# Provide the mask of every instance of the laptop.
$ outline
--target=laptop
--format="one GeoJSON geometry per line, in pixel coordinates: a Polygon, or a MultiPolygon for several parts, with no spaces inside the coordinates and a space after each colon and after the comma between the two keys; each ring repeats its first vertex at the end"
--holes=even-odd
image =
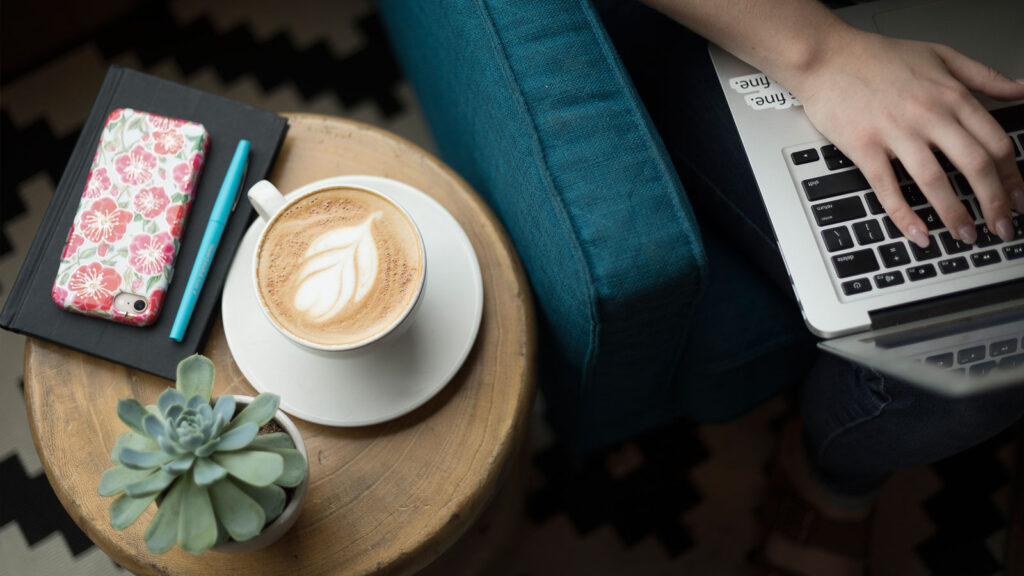
{"type": "MultiPolygon", "coordinates": [[[[974,246],[958,242],[949,233],[912,180],[896,166],[904,196],[928,225],[931,238],[929,249],[922,250],[904,238],[888,218],[860,171],[810,124],[800,104],[789,92],[759,71],[713,44],[709,51],[765,205],[805,321],[811,331],[824,339],[818,346],[834,354],[943,394],[965,395],[1024,383],[1024,215],[1013,214],[1016,239],[1006,243],[986,228],[976,199],[965,178],[940,154],[940,161],[964,204],[976,219],[980,238],[974,246]]],[[[836,14],[854,26],[890,36],[944,43],[1015,78],[1024,78],[1024,2],[1018,0],[880,0],[837,10],[836,14]]],[[[1007,103],[979,97],[1015,143],[1018,167],[1024,175],[1024,102],[1007,103]]]]}

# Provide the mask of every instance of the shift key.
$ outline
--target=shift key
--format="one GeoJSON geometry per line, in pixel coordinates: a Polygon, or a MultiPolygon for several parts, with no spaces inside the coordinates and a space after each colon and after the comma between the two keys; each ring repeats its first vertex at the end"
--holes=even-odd
{"type": "Polygon", "coordinates": [[[850,276],[866,274],[875,271],[879,269],[879,265],[872,249],[864,249],[858,251],[831,257],[839,278],[845,278],[850,276]]]}
{"type": "Polygon", "coordinates": [[[866,213],[864,206],[859,197],[854,196],[837,200],[824,202],[812,205],[811,209],[816,221],[819,226],[825,226],[865,217],[866,213]]]}

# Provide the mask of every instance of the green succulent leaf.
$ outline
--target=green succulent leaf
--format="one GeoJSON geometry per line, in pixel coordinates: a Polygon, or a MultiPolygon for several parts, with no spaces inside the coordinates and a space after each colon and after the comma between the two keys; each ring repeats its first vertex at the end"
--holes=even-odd
{"type": "Polygon", "coordinates": [[[184,453],[177,441],[169,436],[160,436],[156,443],[158,448],[161,449],[165,452],[174,456],[178,456],[184,453]]]}
{"type": "Polygon", "coordinates": [[[117,412],[120,419],[130,428],[141,435],[146,433],[142,423],[143,419],[148,413],[147,409],[137,400],[129,398],[119,400],[117,406],[117,412]]]}
{"type": "Polygon", "coordinates": [[[230,431],[249,422],[253,422],[260,426],[264,425],[272,419],[278,408],[280,398],[274,394],[264,393],[256,397],[245,409],[241,411],[227,427],[226,430],[230,431]]]}
{"type": "Polygon", "coordinates": [[[124,448],[120,453],[119,457],[122,465],[129,468],[136,470],[152,469],[160,466],[172,460],[176,457],[161,450],[136,450],[132,448],[124,448]]]}
{"type": "Polygon", "coordinates": [[[198,396],[203,398],[205,403],[210,401],[215,375],[214,363],[208,358],[199,354],[195,354],[184,359],[177,365],[177,377],[176,388],[187,398],[198,396]]]}
{"type": "Polygon", "coordinates": [[[182,477],[172,485],[161,502],[153,519],[147,527],[144,536],[147,548],[151,553],[161,554],[170,550],[177,541],[181,506],[186,485],[185,477],[182,477]]]}
{"type": "Polygon", "coordinates": [[[232,482],[236,487],[243,491],[251,498],[260,504],[264,511],[266,522],[271,522],[279,516],[283,511],[287,501],[287,497],[283,488],[274,484],[270,484],[266,486],[256,486],[228,478],[228,481],[232,482]]]}
{"type": "Polygon", "coordinates": [[[125,432],[119,436],[111,452],[111,461],[115,463],[120,463],[120,453],[123,449],[128,448],[143,451],[152,451],[161,448],[158,444],[151,439],[141,434],[133,432],[125,432]]]}
{"type": "Polygon", "coordinates": [[[127,495],[134,498],[139,498],[153,494],[157,494],[169,486],[179,475],[169,474],[163,470],[158,469],[144,479],[124,487],[127,495]]]}
{"type": "Polygon", "coordinates": [[[216,449],[218,452],[239,450],[248,446],[256,437],[259,430],[259,426],[252,422],[248,422],[221,435],[216,449]]]}
{"type": "Polygon", "coordinates": [[[214,510],[219,520],[233,539],[240,542],[248,540],[259,534],[265,524],[266,518],[265,513],[261,505],[229,481],[223,479],[213,484],[209,489],[213,504],[214,510]]]}
{"type": "Polygon", "coordinates": [[[154,473],[153,469],[140,470],[132,469],[122,466],[116,466],[106,470],[101,477],[98,488],[98,493],[102,496],[108,497],[116,495],[124,491],[126,486],[136,483],[154,473]]]}
{"type": "Polygon", "coordinates": [[[197,457],[208,457],[218,450],[219,440],[218,438],[214,438],[198,448],[194,452],[197,457]]]}
{"type": "Polygon", "coordinates": [[[195,454],[185,454],[177,459],[167,463],[160,468],[165,472],[175,477],[179,476],[189,470],[192,466],[196,459],[195,454]]]}
{"type": "Polygon", "coordinates": [[[132,498],[125,493],[111,504],[110,509],[110,518],[111,526],[117,530],[123,530],[132,524],[156,498],[157,494],[153,494],[138,498],[132,498]]]}
{"type": "Polygon", "coordinates": [[[148,414],[141,420],[144,428],[144,433],[153,439],[159,442],[160,437],[168,435],[170,432],[170,426],[164,421],[162,417],[152,414],[148,414]]]}
{"type": "Polygon", "coordinates": [[[222,467],[208,458],[198,458],[193,469],[195,482],[199,485],[203,486],[207,486],[227,476],[227,470],[222,467]]]}
{"type": "Polygon", "coordinates": [[[292,449],[295,447],[293,442],[288,434],[283,432],[276,432],[274,433],[259,435],[253,440],[249,447],[252,449],[271,450],[292,449]]]}
{"type": "Polygon", "coordinates": [[[275,452],[283,457],[284,462],[283,473],[274,482],[275,484],[286,487],[296,487],[302,482],[306,475],[307,467],[306,460],[297,449],[275,450],[275,452]]]}
{"type": "Polygon", "coordinates": [[[172,388],[168,388],[158,397],[157,405],[160,412],[166,416],[170,417],[169,412],[173,406],[184,406],[186,403],[186,398],[179,390],[172,388]]]}
{"type": "Polygon", "coordinates": [[[228,395],[219,397],[213,409],[214,419],[214,425],[212,433],[215,436],[220,434],[225,424],[231,421],[235,411],[236,403],[233,396],[228,395]]]}
{"type": "Polygon", "coordinates": [[[201,406],[208,405],[209,400],[205,399],[201,396],[191,396],[186,405],[186,409],[193,411],[198,411],[201,406]]]}
{"type": "Polygon", "coordinates": [[[256,486],[265,486],[275,481],[282,473],[284,469],[284,458],[279,454],[273,452],[255,451],[238,451],[234,452],[218,452],[211,457],[215,462],[227,470],[229,474],[243,481],[256,486]]]}
{"type": "Polygon", "coordinates": [[[180,417],[181,413],[185,410],[184,401],[181,405],[177,404],[170,407],[168,409],[164,414],[165,418],[172,421],[180,417]]]}
{"type": "Polygon", "coordinates": [[[215,545],[217,540],[217,526],[213,508],[207,488],[196,484],[191,475],[182,476],[182,481],[185,485],[180,513],[178,531],[178,545],[184,550],[192,554],[201,554],[215,545]]]}

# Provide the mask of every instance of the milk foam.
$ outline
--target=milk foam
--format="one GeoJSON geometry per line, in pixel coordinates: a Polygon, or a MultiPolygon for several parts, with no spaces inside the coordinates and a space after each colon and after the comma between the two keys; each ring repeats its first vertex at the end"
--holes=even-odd
{"type": "Polygon", "coordinates": [[[365,297],[375,282],[379,266],[378,255],[371,225],[382,216],[382,212],[375,212],[361,225],[335,228],[324,233],[314,240],[303,257],[298,289],[295,294],[294,305],[296,309],[307,313],[308,320],[325,321],[345,310],[350,303],[357,304],[365,297]]]}

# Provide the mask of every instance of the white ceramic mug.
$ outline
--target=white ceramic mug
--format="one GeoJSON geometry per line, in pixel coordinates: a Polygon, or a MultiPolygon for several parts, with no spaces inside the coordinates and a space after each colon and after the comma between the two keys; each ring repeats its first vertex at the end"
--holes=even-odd
{"type": "Polygon", "coordinates": [[[254,253],[251,269],[251,279],[261,311],[278,332],[300,347],[320,355],[341,356],[362,352],[395,338],[409,326],[421,301],[426,283],[426,252],[418,226],[408,211],[386,193],[369,187],[358,185],[335,185],[314,183],[290,193],[287,197],[268,181],[262,180],[254,185],[248,192],[248,198],[265,225],[259,236],[254,253]],[[311,341],[293,332],[281,324],[270,311],[261,292],[258,274],[263,244],[268,232],[276,225],[279,216],[300,200],[314,194],[337,188],[357,190],[377,196],[398,210],[412,226],[418,246],[421,263],[418,280],[414,294],[394,321],[370,336],[352,343],[330,345],[311,341]]]}

